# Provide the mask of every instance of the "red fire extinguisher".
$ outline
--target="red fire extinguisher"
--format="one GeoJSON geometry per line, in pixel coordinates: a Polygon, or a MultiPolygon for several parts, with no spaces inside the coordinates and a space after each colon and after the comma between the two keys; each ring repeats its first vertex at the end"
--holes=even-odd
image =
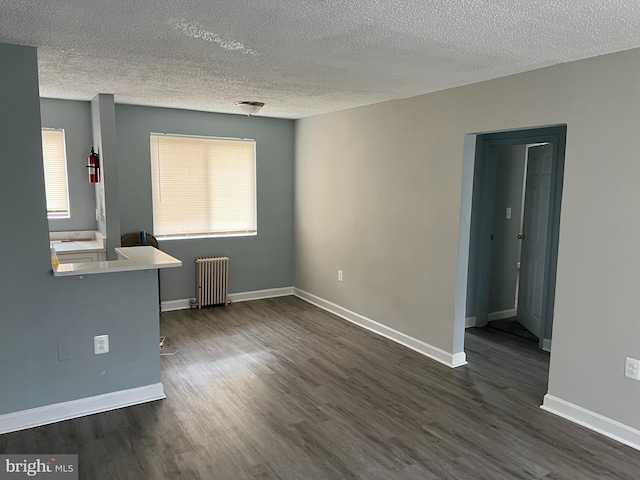
{"type": "Polygon", "coordinates": [[[88,158],[88,162],[87,166],[88,170],[89,183],[99,183],[99,159],[98,154],[95,153],[92,147],[91,152],[88,158]]]}

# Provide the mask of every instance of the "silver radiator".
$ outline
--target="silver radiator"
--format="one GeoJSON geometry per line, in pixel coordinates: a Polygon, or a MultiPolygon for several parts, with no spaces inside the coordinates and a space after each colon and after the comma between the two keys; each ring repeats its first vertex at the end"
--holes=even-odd
{"type": "Polygon", "coordinates": [[[224,304],[228,304],[228,279],[229,257],[215,257],[213,258],[202,258],[196,259],[196,271],[197,293],[196,303],[199,309],[205,306],[224,304]]]}

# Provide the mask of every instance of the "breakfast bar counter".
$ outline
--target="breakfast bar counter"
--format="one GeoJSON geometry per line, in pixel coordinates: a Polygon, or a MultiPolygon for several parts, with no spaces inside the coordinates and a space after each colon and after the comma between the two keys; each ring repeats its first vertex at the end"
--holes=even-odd
{"type": "Polygon", "coordinates": [[[151,246],[138,246],[134,247],[120,247],[115,249],[119,260],[76,263],[59,264],[52,267],[54,276],[76,276],[140,270],[158,269],[180,267],[183,262],[151,246]]]}

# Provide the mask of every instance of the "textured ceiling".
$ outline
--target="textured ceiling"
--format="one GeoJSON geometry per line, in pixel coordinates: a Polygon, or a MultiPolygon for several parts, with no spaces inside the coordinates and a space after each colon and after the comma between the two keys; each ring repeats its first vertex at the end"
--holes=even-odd
{"type": "Polygon", "coordinates": [[[296,118],[399,98],[404,98],[565,62],[640,46],[640,2],[636,0],[349,0],[176,0],[163,2],[150,0],[113,0],[93,3],[86,0],[0,0],[0,42],[38,46],[41,94],[45,97],[88,100],[98,93],[114,93],[116,102],[235,113],[234,100],[255,100],[267,103],[260,115],[296,118]]]}

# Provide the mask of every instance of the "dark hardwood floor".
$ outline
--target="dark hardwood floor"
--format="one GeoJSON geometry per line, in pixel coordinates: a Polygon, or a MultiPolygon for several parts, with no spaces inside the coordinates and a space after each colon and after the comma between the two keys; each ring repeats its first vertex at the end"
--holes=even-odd
{"type": "Polygon", "coordinates": [[[168,399],[160,401],[0,436],[0,453],[79,453],[81,479],[370,479],[636,479],[640,477],[640,452],[538,409],[546,389],[549,356],[530,342],[490,329],[468,329],[466,343],[469,365],[453,370],[292,297],[242,303],[199,311],[183,311],[161,314],[161,332],[169,338],[165,350],[178,350],[174,356],[162,356],[162,378],[168,399]]]}
{"type": "Polygon", "coordinates": [[[516,316],[511,318],[491,321],[485,326],[488,328],[517,336],[530,341],[538,345],[539,341],[538,337],[525,328],[518,320],[516,316]]]}

